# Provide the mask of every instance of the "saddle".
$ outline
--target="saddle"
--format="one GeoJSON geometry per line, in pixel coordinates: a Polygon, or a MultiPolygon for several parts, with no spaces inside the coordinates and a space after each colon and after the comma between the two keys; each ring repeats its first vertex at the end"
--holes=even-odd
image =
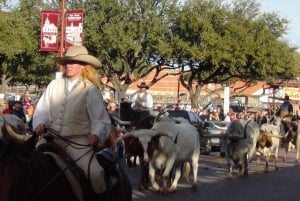
{"type": "Polygon", "coordinates": [[[50,141],[50,142],[45,143],[40,145],[37,149],[42,152],[51,156],[54,160],[57,166],[62,170],[70,184],[75,194],[79,201],[83,201],[92,200],[93,191],[90,183],[86,178],[82,169],[67,155],[65,151],[56,144],[55,143],[50,141]]]}
{"type": "Polygon", "coordinates": [[[123,166],[121,162],[121,159],[117,153],[111,149],[107,148],[106,148],[97,152],[95,155],[99,163],[103,168],[105,172],[105,179],[108,190],[109,196],[110,197],[112,201],[131,201],[132,199],[132,191],[131,184],[127,175],[123,168],[123,166]],[[110,179],[112,177],[117,178],[117,183],[112,183],[110,179]]]}

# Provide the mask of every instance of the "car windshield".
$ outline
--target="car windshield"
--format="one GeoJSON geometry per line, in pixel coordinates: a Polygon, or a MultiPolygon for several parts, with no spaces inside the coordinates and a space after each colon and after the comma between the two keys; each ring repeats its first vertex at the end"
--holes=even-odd
{"type": "Polygon", "coordinates": [[[229,124],[228,122],[218,121],[207,121],[209,122],[205,122],[205,127],[213,128],[214,129],[220,129],[224,130],[222,129],[227,129],[227,128],[229,124]]]}
{"type": "Polygon", "coordinates": [[[227,128],[228,124],[225,122],[212,122],[218,127],[220,127],[227,128]]]}

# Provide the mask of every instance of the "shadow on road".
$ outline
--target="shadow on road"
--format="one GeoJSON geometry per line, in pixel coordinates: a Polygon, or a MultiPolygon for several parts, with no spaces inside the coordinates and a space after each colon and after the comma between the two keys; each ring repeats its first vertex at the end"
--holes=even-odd
{"type": "MultiPolygon", "coordinates": [[[[138,190],[138,183],[140,176],[140,168],[133,168],[127,169],[128,174],[133,186],[133,201],[199,201],[197,200],[209,201],[277,201],[298,200],[300,195],[300,170],[299,166],[295,167],[294,163],[295,157],[295,152],[291,151],[288,155],[287,161],[283,163],[280,157],[280,169],[276,171],[273,164],[273,159],[271,161],[269,174],[263,173],[263,160],[261,161],[260,170],[261,170],[258,174],[254,174],[255,160],[250,163],[248,178],[239,177],[236,170],[234,170],[234,180],[226,180],[227,166],[225,159],[219,156],[219,152],[215,152],[208,156],[201,155],[199,162],[198,181],[198,192],[191,192],[191,185],[182,180],[179,182],[177,192],[166,195],[164,195],[147,190],[141,191],[138,190]]],[[[282,149],[279,155],[282,156],[282,149]]]]}

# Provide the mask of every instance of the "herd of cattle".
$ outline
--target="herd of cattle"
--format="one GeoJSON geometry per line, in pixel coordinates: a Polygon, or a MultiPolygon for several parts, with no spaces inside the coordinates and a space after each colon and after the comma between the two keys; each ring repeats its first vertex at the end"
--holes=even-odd
{"type": "MultiPolygon", "coordinates": [[[[151,186],[154,191],[167,192],[174,192],[179,178],[184,170],[185,176],[191,167],[193,174],[193,183],[192,188],[196,191],[199,153],[199,131],[189,124],[186,120],[179,118],[162,117],[153,124],[152,128],[144,129],[138,129],[127,133],[122,139],[124,139],[128,156],[139,156],[142,168],[141,177],[139,188],[144,189],[147,181],[147,176],[149,176],[151,186]],[[159,187],[155,179],[163,177],[162,187],[159,187]]],[[[228,169],[227,179],[233,179],[233,169],[237,168],[240,176],[248,176],[248,165],[251,160],[256,160],[256,166],[255,172],[258,172],[261,158],[263,157],[265,162],[264,173],[269,172],[269,163],[271,156],[274,156],[275,170],[279,169],[278,162],[278,153],[281,146],[285,148],[284,160],[288,151],[289,143],[295,144],[296,152],[295,166],[299,163],[300,143],[300,137],[298,137],[298,132],[293,129],[298,123],[286,119],[283,120],[278,117],[274,117],[272,123],[259,126],[258,124],[251,120],[239,120],[231,122],[225,134],[220,135],[221,141],[221,155],[227,159],[228,169]]]]}
{"type": "MultiPolygon", "coordinates": [[[[192,189],[197,191],[197,184],[198,166],[200,154],[200,148],[199,131],[185,119],[180,118],[162,117],[156,118],[151,127],[147,128],[133,129],[117,139],[116,143],[125,142],[125,157],[139,156],[141,168],[141,177],[139,187],[141,190],[148,187],[149,184],[154,191],[166,193],[176,191],[178,182],[182,175],[188,175],[192,169],[193,178],[192,189]]],[[[284,121],[276,117],[272,124],[266,124],[261,126],[250,120],[239,120],[231,122],[225,134],[221,134],[221,154],[226,158],[228,165],[228,171],[227,178],[233,178],[233,169],[237,167],[240,176],[248,176],[248,165],[251,160],[256,159],[256,167],[255,171],[259,171],[259,165],[262,155],[265,161],[265,167],[264,172],[268,172],[270,157],[274,156],[275,169],[278,169],[278,153],[280,146],[284,146],[287,153],[288,149],[288,143],[291,142],[295,145],[297,153],[295,163],[299,164],[300,142],[300,138],[295,130],[293,126],[295,122],[284,121]]],[[[21,121],[9,115],[0,117],[0,125],[1,129],[0,136],[0,150],[1,152],[2,141],[9,136],[9,138],[15,137],[22,141],[26,141],[28,137],[24,132],[24,127],[21,121]],[[11,128],[14,131],[12,136],[11,128]]],[[[2,156],[0,151],[0,160],[2,156]]]]}

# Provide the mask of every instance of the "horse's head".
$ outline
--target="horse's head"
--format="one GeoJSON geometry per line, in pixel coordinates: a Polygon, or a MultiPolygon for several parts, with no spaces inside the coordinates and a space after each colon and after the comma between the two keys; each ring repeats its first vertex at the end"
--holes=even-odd
{"type": "Polygon", "coordinates": [[[12,201],[25,200],[23,201],[29,200],[29,196],[31,189],[30,190],[31,182],[31,169],[30,164],[27,158],[28,156],[27,143],[22,144],[18,142],[12,141],[2,141],[0,147],[0,181],[1,179],[0,186],[0,201],[5,201],[9,200],[12,201]]]}

